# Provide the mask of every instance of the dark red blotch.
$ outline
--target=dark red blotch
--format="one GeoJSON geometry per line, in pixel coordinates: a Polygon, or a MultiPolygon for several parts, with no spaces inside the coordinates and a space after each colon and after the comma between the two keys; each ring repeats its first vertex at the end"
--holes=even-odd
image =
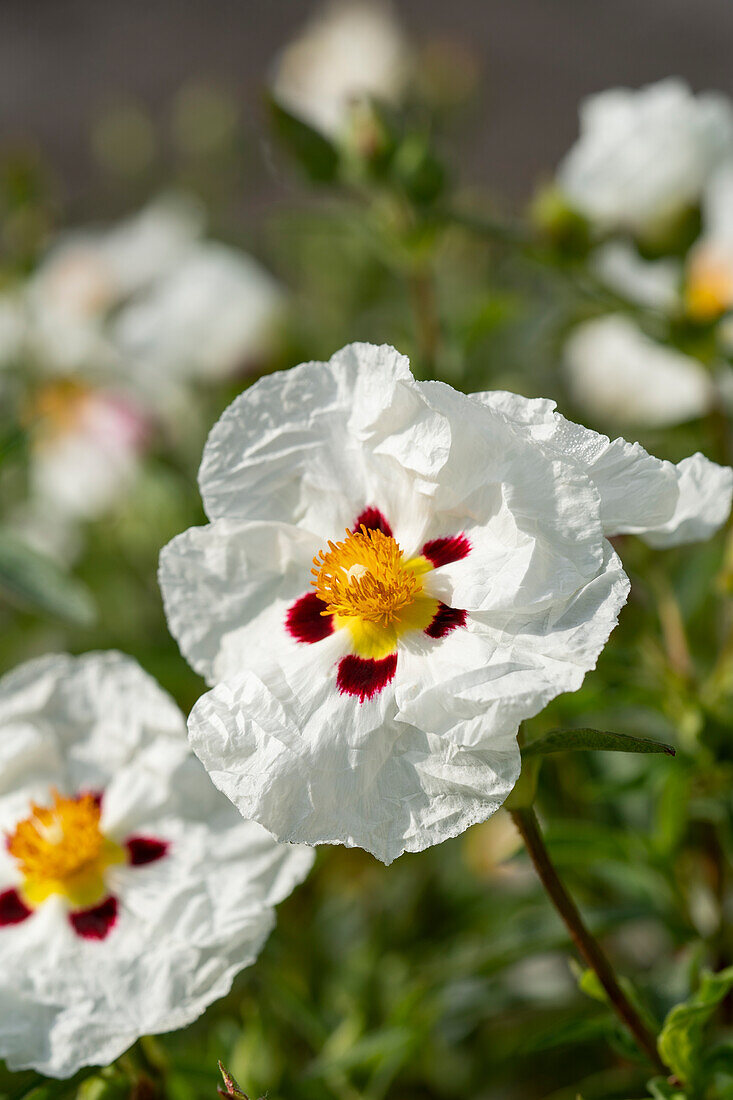
{"type": "Polygon", "coordinates": [[[21,923],[31,915],[32,911],[23,901],[16,889],[12,888],[0,893],[0,927],[12,925],[21,923]]]}
{"type": "Polygon", "coordinates": [[[128,863],[132,866],[142,866],[156,861],[164,857],[169,849],[169,842],[151,837],[138,835],[129,837],[123,842],[128,854],[128,863]]]}
{"type": "Polygon", "coordinates": [[[393,679],[397,665],[397,654],[393,653],[382,659],[366,659],[353,655],[349,655],[341,659],[338,669],[337,685],[341,693],[358,696],[361,703],[374,697],[393,679]]]}
{"type": "Polygon", "coordinates": [[[470,541],[463,533],[453,536],[443,537],[428,541],[422,548],[422,555],[432,562],[433,566],[437,568],[462,559],[468,555],[471,549],[470,541]]]}
{"type": "Polygon", "coordinates": [[[286,618],[286,627],[291,636],[298,642],[309,643],[314,643],[323,639],[333,632],[332,615],[322,615],[325,605],[315,592],[308,592],[297,600],[289,609],[286,618]]]}
{"type": "Polygon", "coordinates": [[[69,913],[69,920],[72,927],[77,934],[83,938],[94,940],[104,940],[116,922],[118,911],[117,899],[111,895],[94,907],[69,913]]]}
{"type": "Polygon", "coordinates": [[[373,506],[369,506],[363,510],[357,518],[352,529],[353,532],[358,532],[363,526],[370,530],[379,530],[385,535],[391,537],[393,533],[390,525],[380,510],[373,506]]]}
{"type": "Polygon", "coordinates": [[[465,610],[453,608],[441,602],[431,624],[425,629],[425,633],[432,638],[442,638],[457,628],[465,626],[467,614],[465,610]]]}

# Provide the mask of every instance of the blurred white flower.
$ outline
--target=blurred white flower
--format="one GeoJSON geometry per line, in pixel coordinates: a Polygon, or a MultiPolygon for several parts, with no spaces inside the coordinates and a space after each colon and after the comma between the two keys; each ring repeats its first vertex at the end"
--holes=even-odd
{"type": "Polygon", "coordinates": [[[139,213],[111,228],[73,231],[62,235],[43,260],[25,288],[26,340],[30,352],[43,368],[64,371],[90,366],[96,369],[109,365],[112,355],[104,323],[110,310],[179,264],[203,228],[203,214],[195,201],[181,195],[165,195],[152,202],[139,213]]]}
{"type": "Polygon", "coordinates": [[[694,319],[704,322],[714,321],[733,307],[733,161],[729,161],[715,172],[708,182],[703,199],[702,212],[703,232],[688,255],[685,294],[685,303],[688,314],[694,319]]]}
{"type": "Polygon", "coordinates": [[[182,1028],[228,991],[235,974],[255,960],[274,923],[273,906],[289,894],[312,866],[310,850],[279,845],[258,825],[244,820],[214,788],[186,744],[184,719],[171,699],[129,657],[109,653],[46,657],[21,666],[0,681],[0,825],[8,840],[0,849],[0,969],[4,1011],[0,1019],[0,1053],[12,1070],[31,1067],[52,1077],[69,1077],[82,1066],[110,1063],[141,1035],[182,1028]]]}
{"type": "Polygon", "coordinates": [[[284,295],[280,285],[253,258],[221,243],[205,242],[190,249],[177,266],[146,293],[122,309],[113,327],[113,339],[120,355],[146,386],[155,386],[156,381],[225,377],[247,365],[251,365],[271,349],[276,323],[283,309],[284,295]]]}
{"type": "Polygon", "coordinates": [[[31,496],[37,509],[47,513],[49,524],[54,516],[62,520],[90,520],[98,517],[110,508],[129,487],[137,471],[139,459],[150,430],[150,418],[131,398],[111,390],[89,388],[75,381],[60,380],[41,386],[30,411],[31,429],[30,472],[31,496]]]}
{"type": "Polygon", "coordinates": [[[628,301],[644,307],[669,314],[678,310],[681,304],[682,266],[678,260],[670,258],[645,260],[630,241],[614,240],[601,245],[592,253],[590,261],[592,270],[605,285],[628,301]]]}
{"type": "Polygon", "coordinates": [[[361,99],[369,97],[390,102],[397,102],[406,88],[410,72],[410,51],[390,5],[380,0],[334,0],[316,14],[299,37],[284,49],[277,60],[272,87],[273,97],[287,110],[331,138],[342,136],[347,124],[351,107],[361,99]]]}
{"type": "Polygon", "coordinates": [[[516,727],[561,692],[576,690],[597,660],[629,591],[628,580],[606,536],[626,532],[669,544],[706,537],[724,521],[730,508],[733,473],[697,456],[676,468],[619,439],[615,442],[562,419],[551,404],[499,392],[465,396],[438,382],[415,382],[406,359],[390,347],[354,343],[325,363],[311,363],[261,379],[233,403],[210,433],[199,481],[210,523],[174,538],[161,554],[160,579],[169,625],[188,661],[216,687],[198,701],[189,719],[189,738],[213,779],[246,816],[258,820],[280,839],[359,845],[387,862],[455,835],[494,813],[520,773],[516,727]]]}
{"type": "Polygon", "coordinates": [[[698,200],[711,171],[733,150],[733,109],[725,97],[712,93],[694,95],[682,80],[667,79],[639,90],[611,89],[586,99],[580,109],[580,137],[557,170],[560,185],[571,204],[602,230],[625,229],[643,234],[660,226],[698,200]]]}
{"type": "Polygon", "coordinates": [[[713,377],[700,362],[676,350],[658,343],[643,333],[634,321],[622,315],[613,314],[586,322],[573,330],[565,345],[564,367],[570,393],[577,406],[593,419],[602,422],[616,422],[632,426],[643,425],[658,427],[668,426],[701,416],[710,409],[715,396],[713,377]]]}

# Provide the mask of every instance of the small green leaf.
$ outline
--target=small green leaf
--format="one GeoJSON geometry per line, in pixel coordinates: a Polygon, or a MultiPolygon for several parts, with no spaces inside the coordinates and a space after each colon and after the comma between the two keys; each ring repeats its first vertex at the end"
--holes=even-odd
{"type": "Polygon", "coordinates": [[[571,750],[576,751],[597,750],[636,753],[676,755],[673,746],[655,740],[618,733],[585,728],[572,728],[550,732],[523,747],[521,751],[524,758],[571,750]]]}
{"type": "Polygon", "coordinates": [[[669,1081],[662,1077],[658,1077],[649,1081],[647,1085],[650,1094],[653,1100],[687,1100],[687,1094],[678,1086],[670,1084],[669,1081]]]}
{"type": "Polygon", "coordinates": [[[274,100],[269,99],[269,108],[275,132],[308,177],[315,183],[327,183],[336,179],[339,163],[339,154],[334,145],[319,132],[289,112],[274,100]]]}
{"type": "Polygon", "coordinates": [[[88,625],[94,621],[96,612],[93,600],[87,588],[79,581],[66,575],[53,560],[31,549],[14,536],[4,531],[0,531],[0,596],[24,608],[56,617],[80,625],[88,625]]]}
{"type": "Polygon", "coordinates": [[[733,966],[715,974],[703,973],[699,988],[693,996],[686,1001],[672,1008],[665,1021],[658,1042],[660,1056],[678,1078],[695,1091],[699,1086],[703,1068],[703,1040],[705,1027],[720,1003],[733,986],[733,966]]]}

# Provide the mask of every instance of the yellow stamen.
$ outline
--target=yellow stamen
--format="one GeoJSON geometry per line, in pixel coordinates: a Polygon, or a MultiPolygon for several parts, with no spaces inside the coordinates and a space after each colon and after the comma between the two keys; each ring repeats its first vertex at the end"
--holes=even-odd
{"type": "Polygon", "coordinates": [[[20,892],[29,905],[36,906],[53,894],[62,894],[77,908],[96,904],[106,895],[104,872],[109,865],[123,861],[124,855],[122,848],[105,838],[100,829],[100,807],[93,795],[87,794],[72,798],[63,797],[54,789],[52,806],[45,807],[32,803],[30,816],[19,823],[7,842],[7,850],[17,860],[23,881],[20,892]]]}
{"type": "Polygon", "coordinates": [[[74,428],[81,418],[88,400],[89,392],[87,388],[73,379],[61,379],[42,386],[28,405],[25,411],[24,421],[30,426],[34,426],[42,439],[51,439],[74,428]]]}
{"type": "Polygon", "coordinates": [[[363,525],[358,532],[346,532],[346,540],[336,543],[329,541],[327,552],[321,551],[314,559],[314,585],[316,593],[325,605],[322,614],[333,615],[335,628],[347,627],[351,633],[357,655],[378,659],[394,651],[399,636],[409,630],[424,630],[431,622],[437,610],[438,600],[423,594],[423,577],[432,567],[430,562],[422,556],[406,560],[396,540],[377,529],[368,529],[363,525]]]}
{"type": "Polygon", "coordinates": [[[699,322],[707,322],[714,321],[733,306],[733,269],[730,262],[721,256],[700,251],[691,261],[685,293],[685,303],[688,316],[699,322]]]}

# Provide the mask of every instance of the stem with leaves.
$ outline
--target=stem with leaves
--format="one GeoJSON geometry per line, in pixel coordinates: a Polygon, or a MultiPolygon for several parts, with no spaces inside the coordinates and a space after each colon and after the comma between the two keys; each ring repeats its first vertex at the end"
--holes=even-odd
{"type": "Polygon", "coordinates": [[[535,812],[530,806],[510,810],[512,818],[519,831],[539,877],[549,897],[566,926],[584,962],[596,975],[607,996],[611,1006],[619,1018],[632,1034],[638,1046],[658,1072],[665,1074],[669,1072],[658,1054],[656,1040],[622,989],[610,963],[600,945],[587,928],[575,903],[567,891],[551,861],[543,839],[535,812]]]}

